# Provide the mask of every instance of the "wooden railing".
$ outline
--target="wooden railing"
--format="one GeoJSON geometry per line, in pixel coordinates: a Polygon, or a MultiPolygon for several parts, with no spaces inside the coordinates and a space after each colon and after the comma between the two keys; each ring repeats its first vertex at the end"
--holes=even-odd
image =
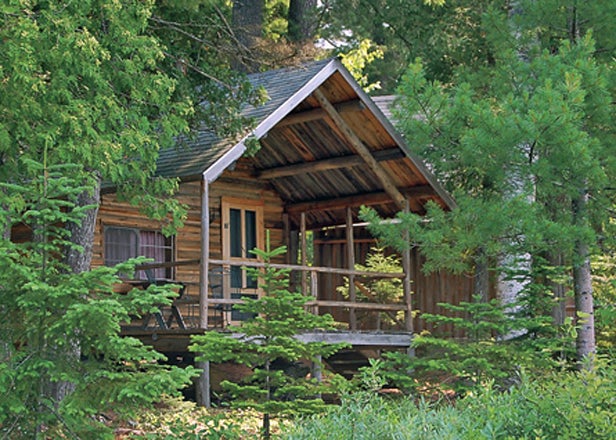
{"type": "MultiPolygon", "coordinates": [[[[409,295],[404,295],[405,303],[390,303],[368,302],[353,300],[325,300],[319,299],[319,274],[333,274],[345,276],[357,283],[357,278],[364,279],[405,279],[405,274],[401,272],[397,273],[362,271],[341,268],[321,267],[304,265],[278,264],[274,263],[268,264],[254,260],[228,260],[210,259],[208,263],[210,267],[228,267],[235,266],[261,268],[268,266],[278,269],[286,269],[292,271],[299,272],[302,280],[309,278],[310,282],[300,282],[301,291],[303,295],[313,298],[305,303],[315,314],[319,314],[319,309],[325,307],[334,309],[339,308],[348,310],[353,313],[357,310],[361,310],[377,312],[405,312],[405,330],[412,331],[409,324],[412,311],[409,295]]],[[[199,313],[207,316],[210,309],[219,306],[231,306],[245,302],[241,299],[224,298],[213,298],[208,295],[206,301],[199,305],[199,313]]],[[[141,270],[185,266],[199,266],[200,260],[184,260],[166,263],[151,263],[140,265],[135,269],[141,270]]],[[[350,330],[357,330],[356,320],[350,320],[349,325],[350,330]]]]}

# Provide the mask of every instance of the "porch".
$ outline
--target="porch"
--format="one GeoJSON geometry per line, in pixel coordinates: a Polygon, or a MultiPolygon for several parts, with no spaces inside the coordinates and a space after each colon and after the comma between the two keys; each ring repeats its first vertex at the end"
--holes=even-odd
{"type": "MultiPolygon", "coordinates": [[[[384,341],[382,336],[388,332],[408,335],[413,332],[412,306],[409,276],[403,272],[379,272],[316,266],[271,263],[270,267],[288,270],[290,279],[295,281],[290,289],[300,292],[307,298],[305,305],[313,314],[326,313],[339,317],[336,321],[337,332],[332,332],[332,338],[347,338],[349,343],[360,345],[374,345],[367,340],[384,341]],[[367,281],[375,279],[400,279],[405,287],[401,294],[402,301],[382,302],[370,301],[378,296],[366,286],[367,281]],[[319,280],[325,275],[335,275],[340,280],[346,279],[347,296],[336,294],[336,300],[325,299],[319,280]],[[382,313],[390,318],[387,323],[379,318],[382,313]],[[375,338],[368,337],[373,332],[381,336],[375,338]],[[361,343],[362,333],[367,343],[361,343]]],[[[260,295],[258,288],[252,289],[233,287],[231,268],[264,268],[266,264],[256,260],[227,260],[209,259],[207,276],[204,284],[178,279],[125,280],[124,290],[136,287],[145,288],[151,284],[171,284],[177,286],[178,296],[171,305],[162,307],[156,316],[146,316],[123,325],[123,334],[144,337],[151,335],[175,335],[170,339],[180,339],[209,330],[228,331],[231,325],[238,325],[249,317],[235,310],[234,306],[243,303],[245,297],[256,298],[260,295]]],[[[192,266],[195,273],[204,269],[199,259],[166,263],[154,263],[142,265],[136,269],[146,271],[169,267],[192,266]]],[[[172,351],[182,351],[184,342],[179,342],[172,351]]],[[[337,292],[340,285],[333,285],[329,282],[329,288],[337,292]]]]}

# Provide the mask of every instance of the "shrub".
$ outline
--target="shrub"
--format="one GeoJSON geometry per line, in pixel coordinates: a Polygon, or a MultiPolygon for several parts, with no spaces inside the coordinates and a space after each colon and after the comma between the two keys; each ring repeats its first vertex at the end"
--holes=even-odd
{"type": "Polygon", "coordinates": [[[546,377],[532,379],[524,375],[520,376],[520,385],[502,393],[489,385],[459,400],[456,405],[441,402],[431,403],[421,400],[417,401],[407,398],[392,400],[373,394],[368,398],[363,394],[361,400],[350,395],[343,398],[341,406],[331,409],[326,415],[307,418],[282,435],[283,440],[323,439],[340,440],[369,439],[421,439],[426,440],[459,439],[463,440],[494,439],[545,439],[564,438],[569,439],[616,438],[616,370],[612,367],[602,367],[593,372],[589,371],[553,374],[546,377]]]}

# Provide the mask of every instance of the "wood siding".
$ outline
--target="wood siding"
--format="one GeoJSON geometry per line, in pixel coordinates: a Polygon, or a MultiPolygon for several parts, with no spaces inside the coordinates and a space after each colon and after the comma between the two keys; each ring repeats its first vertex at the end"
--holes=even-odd
{"type": "MultiPolygon", "coordinates": [[[[264,229],[270,230],[271,246],[276,247],[283,244],[282,221],[283,206],[279,197],[271,188],[250,178],[248,168],[239,163],[235,170],[226,172],[210,186],[210,258],[222,260],[222,223],[221,200],[225,197],[261,203],[263,207],[264,229]]],[[[119,202],[114,194],[105,194],[102,198],[95,234],[92,265],[99,266],[104,265],[104,228],[108,226],[127,227],[148,230],[161,230],[162,223],[147,219],[138,209],[125,202],[119,202]]],[[[200,200],[201,182],[181,182],[177,196],[178,200],[188,208],[187,217],[182,228],[178,230],[175,239],[175,261],[200,260],[201,212],[200,200]]],[[[198,303],[199,289],[199,264],[176,266],[174,278],[186,285],[185,300],[194,304],[198,303]]],[[[183,305],[185,316],[189,319],[197,319],[196,305],[190,311],[188,305],[183,305]]],[[[283,258],[276,262],[285,262],[283,258]]]]}

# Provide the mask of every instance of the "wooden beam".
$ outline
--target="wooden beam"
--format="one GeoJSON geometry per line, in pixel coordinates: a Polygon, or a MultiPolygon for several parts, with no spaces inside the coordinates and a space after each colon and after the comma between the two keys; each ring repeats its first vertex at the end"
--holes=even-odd
{"type": "MultiPolygon", "coordinates": [[[[305,173],[312,173],[335,169],[347,168],[364,164],[363,158],[358,155],[345,155],[347,156],[336,157],[308,162],[303,162],[285,166],[266,169],[257,172],[258,179],[270,179],[295,175],[305,173]]],[[[397,147],[376,151],[373,157],[379,162],[400,159],[406,157],[404,153],[397,147]]]]}
{"type": "MultiPolygon", "coordinates": [[[[342,209],[349,207],[355,207],[363,205],[368,206],[386,203],[392,201],[390,195],[385,192],[375,192],[371,193],[360,194],[348,196],[300,202],[286,205],[285,209],[288,214],[296,214],[302,212],[309,212],[325,210],[342,209]]],[[[412,187],[400,190],[406,198],[426,196],[435,194],[433,188],[428,185],[422,185],[420,186],[412,187]]]]}
{"type": "MultiPolygon", "coordinates": [[[[284,264],[279,264],[273,263],[269,264],[253,260],[226,260],[210,259],[210,265],[223,266],[231,265],[261,268],[268,266],[277,269],[287,269],[311,272],[313,271],[323,273],[346,275],[353,274],[358,277],[379,278],[397,278],[402,279],[406,275],[402,272],[398,273],[384,272],[360,271],[341,268],[337,268],[314,266],[304,266],[284,264]]],[[[214,302],[210,297],[209,302],[214,302]]]]}
{"type": "Polygon", "coordinates": [[[377,161],[367,147],[344,120],[340,114],[320,90],[316,89],[313,94],[321,106],[351,144],[356,151],[362,158],[380,181],[385,191],[389,195],[400,210],[404,209],[404,202],[405,198],[399,190],[395,186],[390,177],[377,161]]]}
{"type": "MultiPolygon", "coordinates": [[[[323,108],[315,108],[289,114],[274,127],[277,128],[284,127],[296,124],[309,122],[325,118],[327,114],[323,108]]],[[[335,105],[336,110],[341,113],[358,111],[362,111],[366,108],[363,102],[358,99],[343,102],[335,105]]]]}

